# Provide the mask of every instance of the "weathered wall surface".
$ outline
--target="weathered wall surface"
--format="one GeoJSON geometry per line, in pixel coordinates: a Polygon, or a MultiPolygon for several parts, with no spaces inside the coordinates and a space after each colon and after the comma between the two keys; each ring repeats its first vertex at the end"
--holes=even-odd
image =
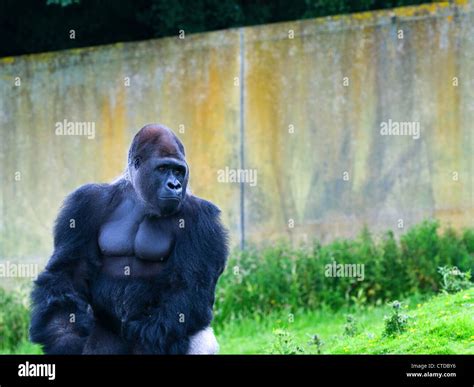
{"type": "Polygon", "coordinates": [[[263,240],[285,230],[292,238],[350,236],[358,232],[364,223],[373,229],[395,229],[402,218],[405,228],[425,218],[434,217],[458,227],[473,225],[474,73],[474,14],[468,4],[455,9],[444,4],[396,9],[391,12],[378,12],[258,27],[246,30],[245,146],[247,166],[259,168],[259,185],[246,191],[246,230],[249,235],[259,235],[263,240]],[[390,120],[419,122],[420,138],[415,140],[408,136],[381,136],[381,123],[390,120]],[[294,30],[294,40],[287,38],[290,30],[294,30]],[[294,219],[295,228],[288,227],[289,219],[294,219]],[[289,134],[289,125],[293,125],[294,134],[289,134]]]}
{"type": "Polygon", "coordinates": [[[296,241],[308,238],[329,239],[357,234],[364,223],[376,230],[395,229],[402,218],[406,227],[430,216],[457,227],[474,226],[474,104],[474,17],[472,3],[459,1],[457,5],[441,4],[277,24],[187,36],[184,40],[173,38],[11,58],[0,59],[0,166],[0,257],[4,259],[36,259],[44,263],[52,248],[51,227],[64,196],[85,182],[110,181],[124,170],[127,147],[135,131],[148,122],[161,122],[176,130],[185,144],[191,168],[191,186],[194,193],[215,202],[222,208],[224,221],[229,226],[234,245],[243,237],[248,241],[267,241],[284,236],[296,241]],[[62,120],[95,122],[95,138],[55,135],[55,123],[62,120]],[[418,122],[421,131],[419,140],[408,136],[381,136],[380,124],[389,120],[418,122]],[[257,185],[218,182],[218,171],[227,168],[256,169],[257,185]]]}

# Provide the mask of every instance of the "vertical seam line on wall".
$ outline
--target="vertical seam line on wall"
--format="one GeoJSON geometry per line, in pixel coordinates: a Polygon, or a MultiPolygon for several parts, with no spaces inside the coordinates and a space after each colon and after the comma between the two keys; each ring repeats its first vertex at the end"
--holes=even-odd
{"type": "MultiPolygon", "coordinates": [[[[240,27],[239,31],[240,59],[239,81],[240,89],[240,118],[239,116],[240,124],[240,150],[239,154],[240,162],[240,169],[243,170],[245,166],[245,138],[244,125],[245,113],[244,109],[245,105],[245,89],[244,85],[245,75],[245,62],[244,29],[240,27]]],[[[243,180],[240,183],[240,244],[241,250],[245,248],[245,188],[243,180]]]]}

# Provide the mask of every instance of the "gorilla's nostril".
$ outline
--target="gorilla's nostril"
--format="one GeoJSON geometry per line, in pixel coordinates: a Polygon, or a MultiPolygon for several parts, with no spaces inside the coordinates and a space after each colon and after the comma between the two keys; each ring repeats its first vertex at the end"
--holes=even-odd
{"type": "Polygon", "coordinates": [[[167,184],[168,188],[172,189],[173,190],[179,190],[181,187],[181,183],[177,182],[176,183],[168,182],[167,184]]]}

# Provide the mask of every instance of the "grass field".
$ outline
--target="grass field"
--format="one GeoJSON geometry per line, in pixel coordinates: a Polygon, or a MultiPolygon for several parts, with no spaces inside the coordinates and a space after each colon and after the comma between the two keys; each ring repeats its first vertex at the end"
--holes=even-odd
{"type": "Polygon", "coordinates": [[[391,306],[385,305],[352,312],[360,333],[352,337],[344,336],[344,328],[347,312],[322,311],[294,313],[294,322],[289,322],[288,314],[282,315],[277,314],[262,318],[236,320],[216,330],[222,354],[261,354],[270,353],[275,338],[274,329],[283,328],[288,332],[293,343],[303,348],[305,353],[317,353],[317,347],[309,344],[313,335],[317,334],[322,339],[321,353],[330,354],[474,354],[474,288],[452,295],[438,295],[424,302],[413,298],[406,301],[406,309],[402,309],[409,317],[407,331],[394,337],[383,337],[384,323],[384,315],[391,314],[391,306]]]}
{"type": "MultiPolygon", "coordinates": [[[[215,329],[221,349],[220,354],[270,354],[276,337],[274,330],[284,328],[293,343],[303,349],[305,353],[317,353],[317,347],[309,343],[313,335],[317,334],[323,342],[320,348],[322,354],[474,354],[474,288],[451,295],[438,295],[424,302],[415,297],[406,301],[404,311],[409,317],[407,331],[394,337],[383,337],[384,323],[384,316],[391,313],[391,307],[387,305],[366,308],[351,312],[359,332],[353,338],[344,335],[347,311],[334,312],[329,310],[293,313],[293,322],[289,322],[289,314],[274,314],[264,318],[259,317],[236,320],[215,329]]],[[[39,347],[24,340],[13,352],[19,354],[41,354],[39,347]]]]}
{"type": "MultiPolygon", "coordinates": [[[[406,301],[405,313],[410,316],[407,331],[394,337],[383,337],[384,323],[384,316],[391,312],[391,308],[387,305],[362,309],[351,313],[354,317],[359,333],[353,337],[344,336],[344,328],[347,312],[322,311],[293,313],[293,322],[289,322],[289,314],[276,314],[261,318],[236,320],[215,329],[221,348],[220,354],[261,354],[270,353],[276,337],[274,333],[275,329],[285,328],[294,344],[303,348],[305,353],[317,353],[317,347],[309,344],[313,335],[317,334],[322,340],[321,353],[330,354],[474,354],[474,288],[452,295],[438,295],[425,302],[415,298],[406,301]]],[[[39,347],[27,342],[22,342],[14,352],[18,354],[28,354],[41,353],[39,347]]]]}

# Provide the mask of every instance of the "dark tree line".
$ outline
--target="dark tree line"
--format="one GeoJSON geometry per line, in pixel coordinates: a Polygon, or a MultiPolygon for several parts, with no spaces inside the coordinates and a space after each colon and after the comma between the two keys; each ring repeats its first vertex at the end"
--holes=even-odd
{"type": "Polygon", "coordinates": [[[19,55],[29,53],[50,51],[111,43],[121,41],[132,41],[176,35],[180,29],[189,33],[307,18],[360,11],[431,2],[437,2],[433,0],[278,0],[272,1],[256,0],[107,0],[0,0],[0,56],[19,55]],[[75,30],[75,39],[70,39],[69,30],[75,30]]]}

